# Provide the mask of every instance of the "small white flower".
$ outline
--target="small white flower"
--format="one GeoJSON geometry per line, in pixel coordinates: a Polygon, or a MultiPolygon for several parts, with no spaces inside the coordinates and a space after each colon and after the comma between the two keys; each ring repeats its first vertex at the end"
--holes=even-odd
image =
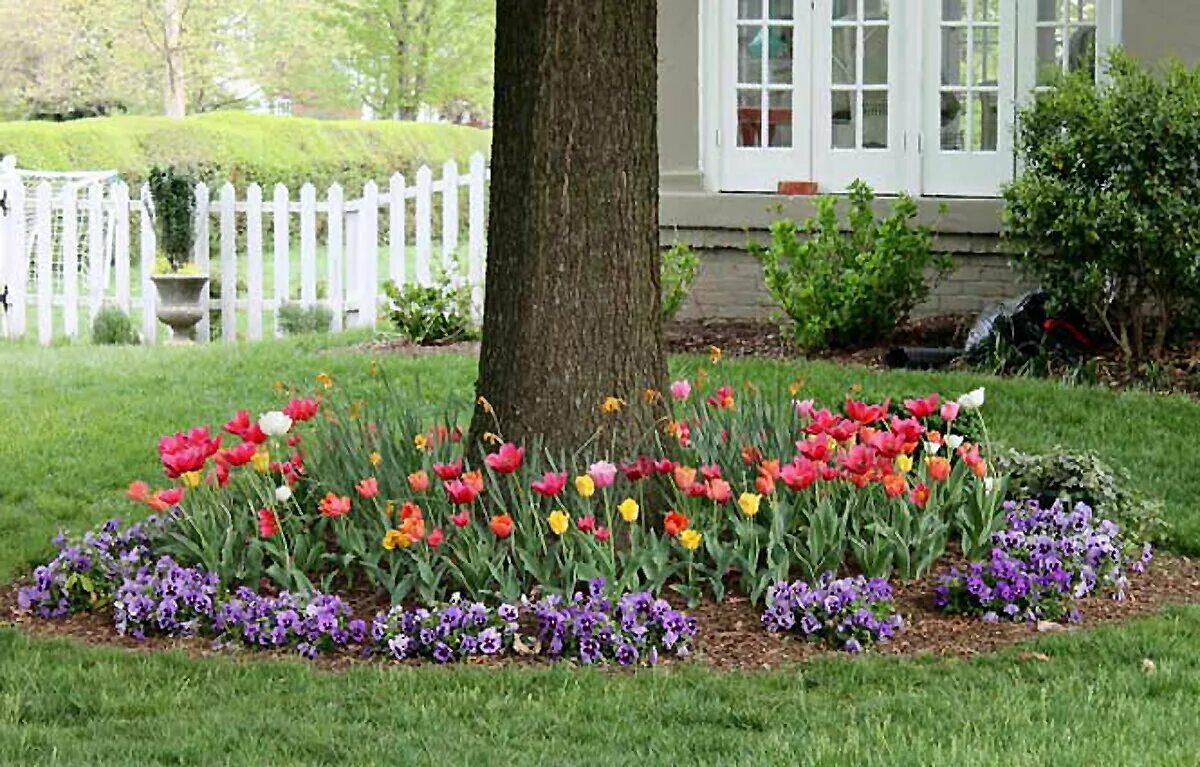
{"type": "Polygon", "coordinates": [[[937,455],[941,448],[941,443],[924,442],[924,449],[928,454],[933,455],[937,455]]]}
{"type": "Polygon", "coordinates": [[[964,441],[964,437],[960,435],[950,434],[945,436],[945,442],[949,450],[953,451],[958,449],[964,441]]]}
{"type": "Polygon", "coordinates": [[[291,499],[293,494],[289,486],[285,484],[277,487],[274,493],[275,497],[278,502],[283,503],[291,499]]]}
{"type": "Polygon", "coordinates": [[[984,387],[980,387],[960,396],[957,401],[960,407],[966,409],[977,409],[983,406],[985,399],[985,391],[984,387]]]}
{"type": "Polygon", "coordinates": [[[984,477],[984,488],[986,492],[990,493],[993,491],[995,483],[994,478],[990,476],[984,477]]]}
{"type": "Polygon", "coordinates": [[[292,419],[281,411],[271,411],[261,415],[258,421],[259,428],[268,436],[281,436],[286,434],[290,429],[292,425],[292,419]]]}

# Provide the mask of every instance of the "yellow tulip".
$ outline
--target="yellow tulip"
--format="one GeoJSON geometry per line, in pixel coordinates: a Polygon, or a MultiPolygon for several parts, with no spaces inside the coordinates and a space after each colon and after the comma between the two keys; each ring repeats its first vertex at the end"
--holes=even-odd
{"type": "Polygon", "coordinates": [[[385,534],[382,544],[385,549],[390,550],[397,548],[407,548],[411,543],[411,539],[406,535],[400,531],[395,529],[390,529],[385,534]]]}
{"type": "Polygon", "coordinates": [[[413,443],[415,448],[420,451],[425,451],[428,446],[428,437],[424,434],[418,434],[413,437],[413,443]]]}
{"type": "Polygon", "coordinates": [[[758,513],[762,496],[757,493],[744,492],[739,495],[738,505],[744,515],[748,517],[752,517],[758,513]]]}
{"type": "Polygon", "coordinates": [[[624,522],[631,523],[637,520],[639,513],[639,506],[635,500],[631,498],[626,498],[618,507],[618,511],[624,522]]]}
{"type": "Polygon", "coordinates": [[[913,468],[913,461],[912,457],[906,454],[902,454],[896,457],[896,468],[902,473],[908,473],[913,468]]]}
{"type": "Polygon", "coordinates": [[[702,533],[690,528],[682,531],[679,535],[680,543],[688,550],[693,551],[698,548],[702,540],[702,533]]]}
{"type": "Polygon", "coordinates": [[[382,457],[378,451],[372,451],[369,455],[369,461],[372,466],[376,466],[382,461],[382,457]]]}
{"type": "Polygon", "coordinates": [[[578,494],[585,498],[589,498],[595,493],[595,484],[590,476],[584,474],[576,477],[574,481],[575,488],[578,494]]]}
{"type": "Polygon", "coordinates": [[[564,534],[568,528],[570,523],[570,518],[564,511],[557,510],[550,513],[548,517],[548,522],[551,529],[554,534],[560,536],[564,534]]]}
{"type": "Polygon", "coordinates": [[[270,456],[269,451],[264,448],[259,448],[255,453],[251,460],[252,465],[255,471],[265,474],[269,470],[270,464],[270,456]]]}
{"type": "Polygon", "coordinates": [[[184,484],[190,488],[195,488],[199,486],[202,477],[198,471],[189,471],[181,474],[180,478],[184,484]]]}

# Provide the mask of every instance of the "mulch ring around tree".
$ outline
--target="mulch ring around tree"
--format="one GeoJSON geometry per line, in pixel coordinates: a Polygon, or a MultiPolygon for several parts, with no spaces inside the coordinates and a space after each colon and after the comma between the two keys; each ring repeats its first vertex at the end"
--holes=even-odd
{"type": "MultiPolygon", "coordinates": [[[[907,624],[892,641],[872,648],[868,654],[910,656],[973,657],[1049,633],[1073,632],[1153,614],[1169,605],[1200,603],[1200,560],[1172,555],[1160,555],[1149,565],[1146,572],[1133,578],[1124,601],[1092,596],[1078,604],[1084,616],[1080,624],[1038,623],[986,623],[977,617],[945,614],[933,608],[934,577],[895,586],[895,604],[907,624]]],[[[797,664],[819,656],[847,656],[825,644],[806,642],[797,637],[771,634],[761,628],[758,611],[743,597],[731,596],[719,604],[706,601],[689,612],[697,618],[700,629],[694,645],[693,661],[720,671],[769,669],[797,664]]],[[[236,643],[218,646],[209,638],[150,637],[140,640],[116,635],[109,612],[81,613],[55,620],[16,614],[16,583],[0,589],[0,626],[15,626],[38,637],[66,637],[94,645],[123,647],[141,651],[180,650],[194,657],[282,658],[299,659],[293,650],[255,650],[236,643]]],[[[377,659],[365,659],[353,651],[323,653],[313,664],[328,670],[366,663],[393,663],[377,659]]],[[[548,665],[544,659],[513,660],[511,656],[503,660],[476,659],[470,665],[497,665],[509,663],[548,665]]],[[[1019,654],[1019,660],[1049,661],[1048,656],[1033,651],[1019,654]]],[[[434,665],[429,662],[410,661],[395,665],[434,665]]],[[[371,614],[359,606],[355,614],[371,614]]],[[[664,664],[673,665],[680,661],[664,660],[664,664]]]]}

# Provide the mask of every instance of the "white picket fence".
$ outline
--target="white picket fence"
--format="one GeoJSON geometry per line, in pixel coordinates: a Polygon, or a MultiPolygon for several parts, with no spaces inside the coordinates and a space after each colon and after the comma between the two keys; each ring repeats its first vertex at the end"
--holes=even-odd
{"type": "MultiPolygon", "coordinates": [[[[222,277],[220,297],[211,299],[220,309],[220,337],[226,341],[263,338],[265,331],[280,335],[279,308],[291,300],[304,306],[325,305],[332,311],[334,331],[349,327],[373,327],[386,297],[381,289],[385,282],[432,284],[438,272],[453,273],[472,287],[472,311],[481,316],[485,251],[485,200],[489,172],[482,154],[474,154],[464,175],[453,160],[446,163],[438,180],[427,165],[417,171],[414,184],[396,173],[384,189],[369,181],[357,199],[346,199],[344,187],[335,183],[320,195],[310,182],[301,186],[296,197],[282,184],[275,185],[268,199],[258,184],[249,185],[241,197],[229,182],[214,190],[197,184],[194,261],[201,273],[209,273],[214,257],[222,277]],[[435,200],[440,202],[440,229],[435,253],[435,200]],[[292,284],[295,259],[299,258],[298,296],[292,284]],[[324,245],[324,264],[318,275],[318,245],[324,245]],[[216,254],[212,253],[211,227],[217,227],[216,254]],[[238,280],[229,275],[244,275],[244,287],[236,289],[238,280]],[[293,253],[293,233],[298,233],[298,254],[293,253]],[[274,327],[264,330],[264,316],[269,316],[274,327]],[[460,204],[465,194],[465,223],[460,204]],[[246,318],[239,334],[239,316],[246,318]]],[[[144,343],[154,343],[159,337],[152,275],[157,252],[147,185],[135,196],[123,181],[79,190],[66,184],[59,193],[46,179],[28,189],[9,157],[0,166],[0,196],[8,213],[0,220],[0,280],[7,285],[7,328],[0,328],[0,336],[23,338],[32,319],[40,343],[49,344],[57,337],[86,335],[92,317],[107,303],[139,316],[144,343]],[[139,241],[134,251],[131,228],[139,241]]],[[[208,311],[196,336],[204,342],[210,337],[208,311]]]]}

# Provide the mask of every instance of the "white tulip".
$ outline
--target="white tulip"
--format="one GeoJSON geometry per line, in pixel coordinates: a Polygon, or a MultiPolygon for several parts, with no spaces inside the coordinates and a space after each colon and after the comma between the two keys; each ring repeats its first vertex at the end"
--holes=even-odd
{"type": "Polygon", "coordinates": [[[941,448],[941,443],[924,442],[924,450],[931,455],[934,455],[938,454],[941,448]]]}
{"type": "Polygon", "coordinates": [[[261,415],[258,421],[259,427],[266,436],[281,436],[286,434],[290,429],[292,425],[292,419],[281,411],[271,411],[261,415]]]}
{"type": "Polygon", "coordinates": [[[949,450],[957,450],[959,446],[963,443],[964,437],[960,435],[949,434],[945,436],[945,442],[949,450]]]}
{"type": "Polygon", "coordinates": [[[984,478],[984,487],[986,492],[990,493],[993,491],[995,483],[994,478],[990,476],[984,478]]]}
{"type": "Polygon", "coordinates": [[[981,387],[960,396],[957,401],[960,407],[966,409],[977,409],[983,406],[985,399],[985,389],[981,387]]]}
{"type": "Polygon", "coordinates": [[[289,486],[285,484],[276,488],[274,494],[277,501],[283,503],[291,499],[293,494],[289,486]]]}

